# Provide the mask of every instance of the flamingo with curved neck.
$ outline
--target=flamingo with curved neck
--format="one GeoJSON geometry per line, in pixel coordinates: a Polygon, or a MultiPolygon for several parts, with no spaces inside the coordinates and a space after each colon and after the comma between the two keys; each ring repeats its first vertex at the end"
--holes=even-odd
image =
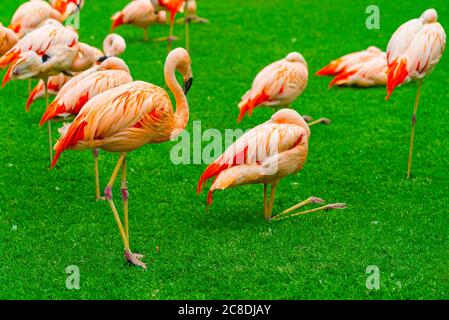
{"type": "Polygon", "coordinates": [[[104,192],[105,198],[108,202],[115,217],[124,246],[126,259],[132,264],[146,268],[146,264],[141,261],[142,255],[131,253],[128,226],[128,191],[126,177],[126,157],[128,153],[147,144],[167,142],[182,132],[186,126],[189,118],[189,108],[186,95],[192,85],[192,76],[191,61],[188,53],[185,49],[179,48],[169,53],[164,68],[165,80],[175,99],[176,109],[174,110],[168,94],[165,90],[155,85],[141,81],[137,81],[126,84],[98,95],[86,103],[72,123],[61,130],[61,136],[54,148],[56,153],[51,166],[55,166],[62,152],[69,150],[102,149],[106,151],[120,153],[120,157],[104,192]],[[123,226],[112,198],[112,188],[121,167],[122,172],[121,191],[123,202],[124,222],[123,226]],[[184,80],[184,90],[176,79],[176,70],[182,75],[184,80]]]}

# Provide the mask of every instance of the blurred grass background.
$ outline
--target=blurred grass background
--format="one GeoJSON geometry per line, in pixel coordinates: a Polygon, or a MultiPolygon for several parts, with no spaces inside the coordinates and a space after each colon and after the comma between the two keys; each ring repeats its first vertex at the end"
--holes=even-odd
{"type": "MultiPolygon", "coordinates": [[[[90,152],[67,152],[61,158],[57,169],[48,172],[47,130],[37,126],[45,105],[42,100],[28,113],[23,112],[27,96],[27,82],[11,82],[0,93],[0,298],[9,299],[369,299],[421,299],[448,298],[448,192],[449,126],[447,54],[425,82],[418,118],[412,180],[405,180],[412,108],[416,91],[415,83],[398,89],[388,103],[384,101],[385,89],[327,89],[328,79],[312,75],[333,58],[374,45],[385,48],[391,35],[401,23],[420,15],[427,8],[436,7],[444,27],[449,28],[449,8],[447,1],[377,0],[381,15],[380,30],[368,30],[365,26],[367,1],[298,0],[244,1],[198,0],[199,15],[210,19],[211,24],[191,26],[191,52],[195,81],[188,98],[191,110],[190,133],[193,121],[202,120],[202,129],[215,128],[221,131],[236,127],[237,103],[261,68],[293,51],[300,51],[308,62],[311,76],[307,90],[293,105],[301,114],[330,117],[333,125],[313,127],[307,164],[299,175],[287,178],[279,185],[275,210],[280,211],[313,194],[332,202],[348,202],[348,210],[313,214],[277,223],[266,223],[262,217],[262,186],[250,186],[216,194],[213,207],[205,214],[205,196],[197,197],[195,193],[196,182],[206,165],[172,165],[169,153],[174,144],[150,145],[129,155],[130,220],[131,244],[134,251],[144,254],[149,267],[147,272],[124,264],[122,246],[115,222],[107,204],[94,202],[93,164],[90,152]],[[366,267],[377,265],[381,272],[381,290],[371,292],[365,288],[366,267]],[[81,290],[67,290],[65,267],[77,264],[81,273],[81,290]]],[[[142,42],[143,32],[130,26],[116,30],[127,39],[128,48],[123,58],[129,64],[134,78],[164,86],[163,65],[166,54],[166,44],[142,42]]],[[[127,0],[87,1],[81,16],[80,40],[99,47],[109,30],[111,15],[126,5],[127,0]]],[[[118,155],[100,154],[101,179],[104,186],[112,171],[118,155]]],[[[269,119],[272,113],[269,109],[258,109],[239,126],[244,130],[269,119]]],[[[2,1],[0,21],[7,26],[20,1],[2,1]]],[[[169,27],[157,26],[150,30],[153,37],[165,36],[169,27]]],[[[175,33],[181,38],[175,45],[184,46],[184,26],[176,26],[175,33]]]]}

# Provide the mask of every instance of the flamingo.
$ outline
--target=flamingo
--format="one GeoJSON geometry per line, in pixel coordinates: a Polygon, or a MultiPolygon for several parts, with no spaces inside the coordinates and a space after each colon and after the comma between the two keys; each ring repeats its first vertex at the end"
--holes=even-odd
{"type": "Polygon", "coordinates": [[[144,41],[148,41],[148,28],[152,25],[157,23],[166,24],[166,16],[165,12],[156,12],[151,0],[134,0],[127,5],[123,10],[116,13],[112,16],[111,21],[112,19],[111,34],[118,27],[122,25],[134,25],[144,29],[144,41]]]}
{"type": "Polygon", "coordinates": [[[145,263],[141,261],[142,255],[131,253],[128,223],[128,191],[126,177],[126,157],[128,153],[147,144],[166,142],[178,136],[186,127],[189,116],[189,109],[186,95],[192,84],[192,73],[190,57],[186,49],[178,48],[168,54],[165,65],[164,72],[167,85],[175,97],[176,109],[174,112],[169,96],[165,90],[152,84],[140,81],[132,82],[110,90],[94,97],[83,108],[72,123],[61,130],[62,135],[54,147],[56,153],[51,168],[56,164],[62,152],[69,149],[79,150],[99,148],[106,151],[120,153],[119,159],[104,193],[116,221],[124,246],[126,259],[132,264],[145,268],[145,263]],[[112,197],[112,189],[120,168],[122,168],[121,191],[123,201],[124,223],[123,227],[112,197]],[[184,91],[176,80],[176,70],[182,74],[184,81],[184,91]]]}
{"type": "Polygon", "coordinates": [[[31,0],[26,2],[19,6],[19,7],[14,14],[9,27],[12,30],[21,38],[25,36],[25,35],[39,27],[43,22],[49,19],[54,19],[60,21],[64,21],[65,17],[62,15],[63,13],[52,7],[48,2],[41,0],[31,0]]]}
{"type": "Polygon", "coordinates": [[[208,167],[200,177],[197,188],[197,193],[200,194],[205,183],[210,179],[214,179],[207,196],[207,205],[211,206],[213,193],[217,190],[223,190],[249,184],[263,184],[264,202],[264,217],[268,220],[277,220],[302,214],[321,210],[338,209],[346,208],[344,203],[330,204],[317,208],[297,213],[291,213],[296,209],[312,203],[323,203],[322,199],[311,197],[273,217],[272,212],[276,187],[283,178],[301,171],[306,160],[308,149],[308,142],[310,134],[309,126],[297,112],[291,109],[281,109],[274,114],[270,120],[250,130],[242,136],[208,167]],[[271,185],[271,192],[269,201],[267,203],[267,193],[268,185],[271,185]]]}
{"type": "MultiPolygon", "coordinates": [[[[58,25],[48,24],[29,33],[4,55],[0,59],[0,69],[10,65],[6,73],[2,83],[3,87],[9,80],[35,78],[42,79],[46,85],[48,77],[62,73],[68,74],[85,70],[92,64],[92,58],[94,54],[90,46],[78,43],[78,37],[76,33],[70,29],[58,25]]],[[[50,156],[52,159],[51,126],[50,121],[48,124],[48,132],[50,151],[50,156]]],[[[46,105],[48,108],[48,88],[45,88],[46,105]]]]}
{"type": "MultiPolygon", "coordinates": [[[[256,77],[253,82],[251,89],[246,92],[238,106],[241,110],[237,120],[239,123],[243,118],[247,112],[250,116],[254,109],[260,107],[266,107],[277,108],[290,106],[293,102],[306,88],[308,80],[308,70],[307,63],[301,54],[297,52],[293,52],[288,54],[285,58],[275,62],[264,68],[256,77]]],[[[311,123],[310,126],[319,123],[330,123],[330,120],[322,118],[311,123]]]]}
{"type": "Polygon", "coordinates": [[[185,0],[158,0],[159,7],[160,6],[165,7],[170,13],[170,28],[168,40],[168,51],[172,50],[171,49],[172,42],[177,39],[173,36],[174,29],[174,25],[176,14],[179,12],[183,12],[185,0]]]}
{"type": "Polygon", "coordinates": [[[408,21],[398,28],[388,43],[387,52],[388,71],[387,72],[387,95],[386,100],[388,100],[396,87],[411,81],[416,81],[418,85],[416,97],[413,112],[407,175],[409,179],[411,174],[416,118],[421,92],[421,88],[425,77],[433,70],[440,60],[444,51],[446,43],[446,35],[444,29],[438,22],[438,16],[435,9],[428,9],[419,18],[408,21]]]}
{"type": "Polygon", "coordinates": [[[329,88],[335,85],[342,86],[344,85],[349,86],[369,87],[374,86],[385,86],[387,78],[387,66],[386,53],[376,47],[372,46],[368,48],[368,49],[346,55],[333,61],[315,74],[319,76],[334,76],[334,79],[330,82],[329,88]]]}
{"type": "Polygon", "coordinates": [[[19,39],[16,33],[14,33],[11,29],[4,27],[0,22],[0,56],[2,55],[8,51],[17,43],[19,39]]]}
{"type": "MultiPolygon", "coordinates": [[[[113,57],[106,60],[100,65],[77,75],[67,82],[59,92],[55,100],[50,105],[44,113],[40,122],[40,126],[52,119],[58,117],[66,117],[69,115],[77,115],[87,102],[101,93],[124,84],[129,83],[133,80],[130,74],[130,70],[124,61],[118,58],[113,57]]],[[[98,167],[98,149],[93,149],[96,190],[96,199],[101,200],[100,193],[98,167]]]]}
{"type": "MultiPolygon", "coordinates": [[[[104,39],[103,46],[103,51],[94,47],[91,47],[95,55],[89,55],[91,59],[93,56],[92,67],[96,61],[96,63],[100,63],[111,57],[117,57],[121,55],[126,49],[126,43],[124,39],[120,35],[116,34],[110,34],[104,39]]],[[[73,77],[61,73],[61,74],[54,76],[49,77],[47,82],[48,94],[52,96],[56,96],[61,88],[73,77]]],[[[45,97],[45,84],[43,80],[40,80],[36,86],[31,92],[27,101],[26,107],[26,111],[28,111],[31,105],[38,99],[45,97]]]]}

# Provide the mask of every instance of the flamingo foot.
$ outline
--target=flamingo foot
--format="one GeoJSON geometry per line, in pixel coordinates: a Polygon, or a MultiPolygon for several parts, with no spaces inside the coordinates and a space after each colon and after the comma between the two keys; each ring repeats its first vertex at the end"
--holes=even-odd
{"type": "Polygon", "coordinates": [[[305,115],[304,115],[301,117],[305,120],[303,121],[310,122],[314,120],[311,116],[305,115]]]}
{"type": "Polygon", "coordinates": [[[321,211],[326,211],[331,210],[346,209],[347,205],[344,203],[336,203],[324,205],[319,207],[299,212],[291,213],[293,211],[298,208],[305,206],[309,204],[319,204],[324,203],[324,200],[316,197],[311,197],[306,200],[288,209],[272,218],[272,220],[280,220],[292,217],[306,214],[321,211]]]}
{"type": "Polygon", "coordinates": [[[147,269],[147,267],[145,263],[140,260],[144,257],[144,256],[140,254],[134,253],[127,249],[125,249],[124,255],[126,260],[131,264],[142,268],[145,269],[147,269]]]}
{"type": "Polygon", "coordinates": [[[163,37],[152,39],[153,42],[163,42],[167,41],[171,43],[173,43],[173,42],[178,40],[178,37],[174,36],[170,36],[172,37],[163,37]]]}

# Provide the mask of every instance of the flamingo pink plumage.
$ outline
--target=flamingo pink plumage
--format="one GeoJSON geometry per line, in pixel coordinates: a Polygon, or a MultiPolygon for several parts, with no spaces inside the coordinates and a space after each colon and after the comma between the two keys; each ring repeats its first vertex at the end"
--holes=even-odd
{"type": "MultiPolygon", "coordinates": [[[[302,117],[295,111],[290,109],[282,109],[274,114],[270,120],[250,130],[242,136],[205,170],[198,182],[197,193],[201,192],[204,184],[210,179],[214,179],[207,198],[208,205],[212,204],[212,195],[214,191],[227,189],[249,184],[264,184],[264,218],[272,220],[272,211],[276,186],[283,178],[301,171],[307,158],[310,131],[309,127],[302,117]],[[267,205],[267,185],[271,185],[271,194],[269,203],[267,205]]],[[[306,204],[322,202],[320,198],[311,197],[307,200],[275,217],[277,219],[306,204]]],[[[326,205],[320,209],[344,208],[342,204],[326,205]]]]}
{"type": "Polygon", "coordinates": [[[167,58],[164,71],[166,82],[176,99],[176,113],[173,109],[169,96],[164,89],[148,83],[139,81],[128,83],[98,95],[87,103],[72,123],[62,131],[62,135],[54,147],[56,152],[52,165],[54,166],[62,152],[69,149],[78,150],[99,148],[111,152],[120,152],[120,157],[105,191],[105,196],[114,214],[124,245],[126,258],[131,263],[146,268],[145,264],[140,261],[141,256],[132,253],[129,244],[128,219],[128,192],[126,180],[126,154],[147,144],[167,142],[180,134],[186,127],[189,116],[189,109],[186,94],[190,88],[192,81],[191,60],[186,50],[179,48],[171,51],[167,58]],[[122,167],[122,195],[124,203],[124,218],[125,228],[123,228],[112,198],[112,188],[120,167],[122,167]],[[176,69],[182,74],[185,85],[184,91],[176,80],[176,69]]]}
{"type": "Polygon", "coordinates": [[[0,22],[0,56],[4,54],[8,51],[17,43],[19,39],[16,33],[14,33],[11,29],[4,27],[0,22]]]}
{"type": "Polygon", "coordinates": [[[237,121],[240,122],[247,112],[250,116],[254,109],[263,106],[275,108],[289,106],[306,88],[308,80],[308,69],[307,64],[302,55],[296,52],[292,52],[285,58],[275,62],[266,67],[258,74],[253,82],[252,87],[243,97],[239,105],[240,113],[237,121]]]}
{"type": "Polygon", "coordinates": [[[342,86],[358,86],[362,87],[383,86],[386,84],[387,74],[386,75],[387,68],[386,53],[380,50],[379,48],[371,46],[368,49],[346,55],[333,61],[316,73],[316,75],[323,76],[334,76],[334,77],[329,86],[331,87],[335,85],[342,86]]]}
{"type": "Polygon", "coordinates": [[[151,0],[135,0],[126,5],[124,9],[114,14],[111,19],[112,20],[111,33],[118,27],[122,25],[133,25],[144,29],[144,40],[147,41],[148,39],[148,28],[152,25],[157,23],[166,24],[166,17],[165,12],[156,12],[151,0]]]}
{"type": "Polygon", "coordinates": [[[387,78],[387,100],[389,99],[396,87],[411,81],[418,81],[418,88],[412,118],[412,127],[409,153],[407,177],[409,178],[411,174],[411,170],[416,119],[416,115],[419,103],[422,83],[425,77],[433,70],[440,60],[444,51],[446,43],[446,35],[444,29],[438,22],[438,16],[436,10],[432,9],[428,9],[422,14],[420,18],[410,20],[398,28],[389,41],[387,49],[387,61],[388,65],[387,78]]]}

